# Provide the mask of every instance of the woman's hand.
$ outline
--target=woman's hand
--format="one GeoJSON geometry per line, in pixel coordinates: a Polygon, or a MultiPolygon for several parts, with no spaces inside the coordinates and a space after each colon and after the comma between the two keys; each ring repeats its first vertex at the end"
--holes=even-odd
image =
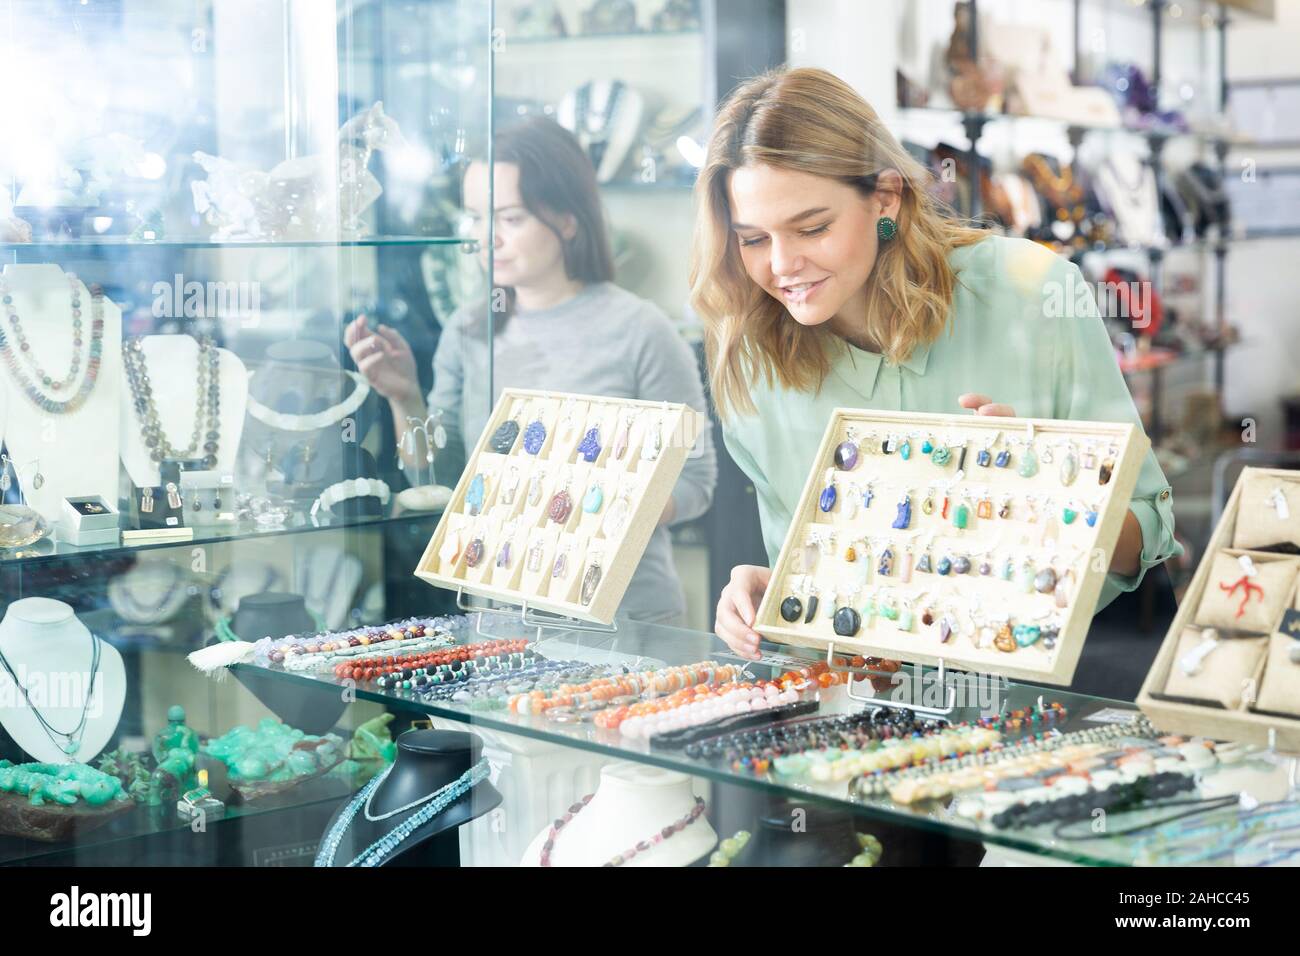
{"type": "Polygon", "coordinates": [[[990,397],[979,393],[966,393],[959,396],[958,403],[961,407],[974,410],[977,415],[1008,417],[1015,417],[1015,411],[1012,406],[1000,403],[993,403],[990,397]]]}
{"type": "Polygon", "coordinates": [[[418,377],[415,360],[409,345],[397,331],[383,324],[371,330],[366,316],[361,315],[346,327],[344,341],[358,370],[377,393],[397,405],[406,406],[420,401],[418,377]]]}
{"type": "Polygon", "coordinates": [[[771,577],[771,570],[765,567],[750,565],[741,565],[733,568],[729,582],[722,591],[717,607],[715,633],[739,656],[753,660],[760,659],[758,651],[760,636],[752,628],[756,615],[756,610],[766,590],[771,577]]]}

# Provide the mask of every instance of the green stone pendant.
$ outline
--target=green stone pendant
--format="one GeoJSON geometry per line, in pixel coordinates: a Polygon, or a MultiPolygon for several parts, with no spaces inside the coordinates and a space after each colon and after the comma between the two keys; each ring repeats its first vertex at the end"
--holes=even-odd
{"type": "Polygon", "coordinates": [[[1072,524],[1076,519],[1079,513],[1075,510],[1067,507],[1063,509],[1062,518],[1063,523],[1067,525],[1072,524]]]}
{"type": "Polygon", "coordinates": [[[1038,456],[1032,447],[1027,447],[1021,461],[1018,472],[1021,476],[1026,478],[1033,477],[1038,471],[1038,456]]]}
{"type": "Polygon", "coordinates": [[[965,503],[958,505],[954,512],[953,523],[955,528],[963,530],[968,527],[970,512],[969,508],[965,503]]]}

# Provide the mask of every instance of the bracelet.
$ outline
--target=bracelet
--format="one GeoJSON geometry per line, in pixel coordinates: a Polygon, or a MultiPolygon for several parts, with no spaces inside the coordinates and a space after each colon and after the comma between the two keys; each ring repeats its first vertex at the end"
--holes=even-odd
{"type": "Polygon", "coordinates": [[[330,514],[333,506],[350,499],[371,496],[378,497],[383,505],[387,505],[390,497],[390,488],[382,479],[372,478],[357,478],[339,482],[330,486],[323,491],[313,504],[310,510],[311,516],[314,520],[321,509],[330,514]]]}

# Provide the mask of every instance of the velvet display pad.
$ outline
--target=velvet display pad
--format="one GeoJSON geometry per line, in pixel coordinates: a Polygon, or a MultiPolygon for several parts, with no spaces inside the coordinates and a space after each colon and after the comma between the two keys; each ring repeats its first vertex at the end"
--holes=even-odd
{"type": "Polygon", "coordinates": [[[1257,700],[1253,709],[1257,711],[1300,717],[1300,662],[1292,661],[1290,656],[1293,648],[1300,647],[1300,639],[1287,633],[1275,633],[1269,637],[1268,657],[1257,700]]]}
{"type": "Polygon", "coordinates": [[[1292,553],[1300,552],[1300,472],[1294,479],[1273,474],[1249,474],[1242,479],[1237,517],[1233,538],[1233,548],[1279,550],[1292,553]]]}
{"type": "Polygon", "coordinates": [[[1214,555],[1213,564],[1195,618],[1197,627],[1212,627],[1225,632],[1235,631],[1264,635],[1272,632],[1289,601],[1300,563],[1293,559],[1271,559],[1266,556],[1254,556],[1255,576],[1247,578],[1237,555],[1225,552],[1214,555]]]}
{"type": "Polygon", "coordinates": [[[1249,700],[1254,697],[1254,685],[1259,665],[1267,649],[1268,638],[1220,637],[1217,646],[1200,660],[1199,669],[1193,674],[1187,674],[1182,662],[1205,642],[1205,632],[1202,628],[1186,627],[1182,633],[1164,690],[1166,696],[1208,703],[1230,710],[1241,707],[1243,699],[1249,700]]]}

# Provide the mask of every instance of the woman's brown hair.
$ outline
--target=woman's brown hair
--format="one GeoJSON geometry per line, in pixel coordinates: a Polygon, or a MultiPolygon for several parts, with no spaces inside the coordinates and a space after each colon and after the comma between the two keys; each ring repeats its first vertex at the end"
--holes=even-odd
{"type": "Polygon", "coordinates": [[[755,410],[750,390],[760,374],[768,385],[803,391],[817,390],[828,374],[837,349],[844,346],[827,325],[804,327],[746,274],[732,226],[727,185],[731,171],[747,166],[764,165],[835,179],[867,195],[875,191],[880,172],[895,169],[903,181],[896,239],[881,244],[867,287],[867,330],[887,360],[905,361],[919,344],[933,342],[944,328],[956,278],[946,258],[950,249],[980,241],[989,234],[946,218],[930,194],[931,174],[905,151],[872,108],[851,86],[825,70],[804,69],[774,71],[753,78],[736,89],[719,111],[695,192],[698,206],[691,261],[691,303],[703,320],[711,389],[720,415],[755,410]]]}
{"type": "Polygon", "coordinates": [[[524,206],[551,230],[561,242],[567,277],[587,284],[612,280],[614,276],[612,255],[594,167],[574,136],[552,120],[542,117],[529,117],[500,130],[494,136],[494,163],[515,163],[519,168],[519,187],[524,206]],[[560,227],[564,216],[573,216],[576,226],[573,237],[566,240],[560,227]]]}

